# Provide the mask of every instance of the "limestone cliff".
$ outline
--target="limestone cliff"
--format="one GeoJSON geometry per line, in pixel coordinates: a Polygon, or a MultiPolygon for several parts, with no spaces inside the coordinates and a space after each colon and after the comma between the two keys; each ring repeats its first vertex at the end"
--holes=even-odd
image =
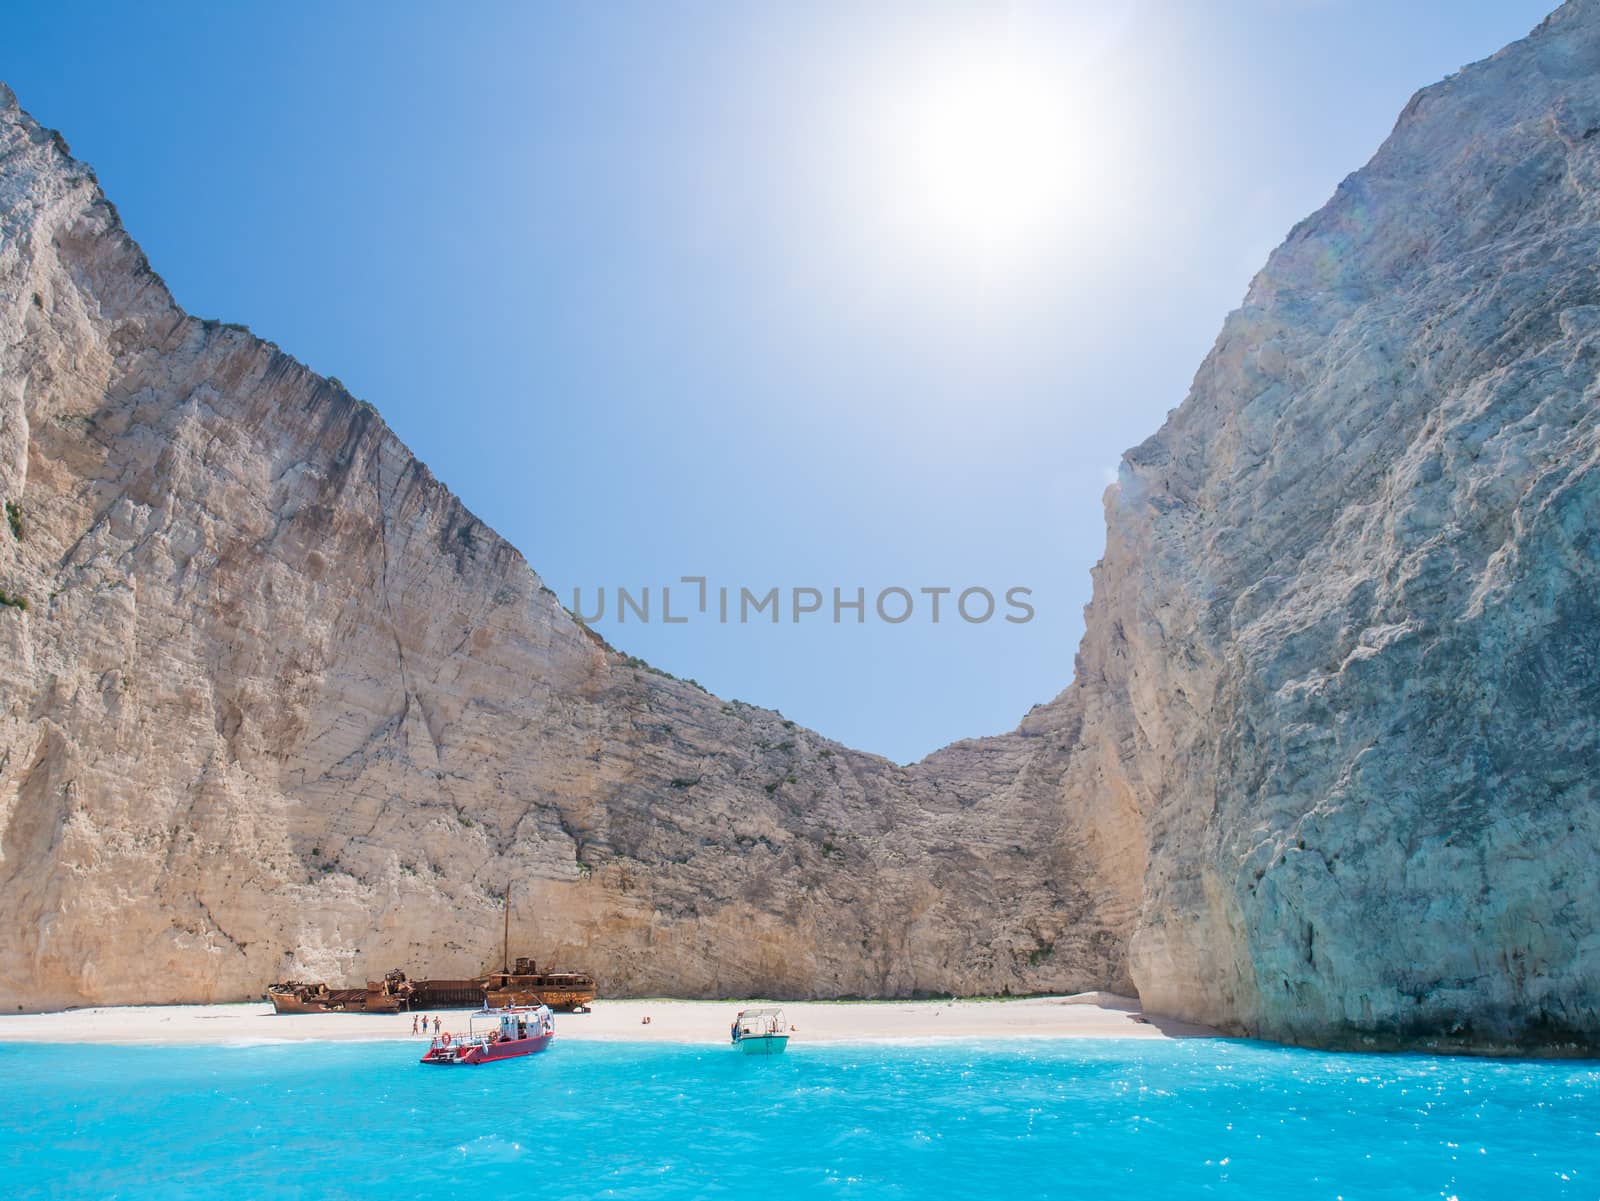
{"type": "Polygon", "coordinates": [[[836,745],[770,712],[722,700],[628,662],[574,622],[515,550],[479,522],[392,436],[375,411],[243,329],[187,317],[126,235],[89,171],[0,92],[0,495],[16,522],[1,532],[0,619],[0,1007],[247,997],[285,975],[361,981],[397,964],[460,975],[499,961],[501,889],[515,882],[514,948],[595,972],[603,992],[810,997],[1074,989],[1125,979],[1126,926],[1103,921],[1053,796],[1017,798],[910,771],[836,745]]]}
{"type": "Polygon", "coordinates": [[[1271,256],[1162,431],[1128,454],[1107,503],[1109,532],[1074,688],[1056,703],[1056,724],[1081,731],[1061,779],[1065,808],[1103,815],[1118,854],[1142,862],[1142,887],[1129,967],[1147,1008],[1274,1038],[1331,1045],[1600,1047],[1600,543],[1600,5],[1589,0],[1564,6],[1530,37],[1416,95],[1379,153],[1271,256]]]}
{"type": "Polygon", "coordinates": [[[0,591],[29,605],[0,613],[0,1006],[240,996],[288,973],[359,979],[399,962],[467,972],[494,957],[500,886],[519,882],[517,946],[593,968],[607,991],[817,996],[1137,986],[1149,1010],[1309,1044],[1551,1049],[1600,1048],[1600,650],[1600,0],[1580,0],[1521,42],[1417,95],[1376,157],[1274,253],[1163,429],[1124,458],[1072,686],[1004,737],[961,742],[905,770],[628,663],[571,621],[516,552],[470,516],[358,401],[243,330],[195,321],[178,310],[82,167],[5,96],[0,109],[0,487],[20,534],[0,530],[0,591]]]}

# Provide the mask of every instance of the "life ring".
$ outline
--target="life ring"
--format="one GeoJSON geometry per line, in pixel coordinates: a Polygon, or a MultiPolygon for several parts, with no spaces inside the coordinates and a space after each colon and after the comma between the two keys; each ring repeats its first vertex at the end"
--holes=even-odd
{"type": "Polygon", "coordinates": [[[441,1046],[448,1048],[451,1044],[451,1034],[447,1032],[441,1036],[441,1046]]]}

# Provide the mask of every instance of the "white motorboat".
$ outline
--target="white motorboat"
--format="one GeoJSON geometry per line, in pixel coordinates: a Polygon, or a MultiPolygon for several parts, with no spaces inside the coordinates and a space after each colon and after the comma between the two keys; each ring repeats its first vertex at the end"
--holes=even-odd
{"type": "Polygon", "coordinates": [[[786,1050],[791,1028],[788,1024],[783,1010],[774,1006],[742,1010],[734,1021],[731,1032],[732,1044],[746,1054],[767,1055],[781,1054],[786,1050]]]}

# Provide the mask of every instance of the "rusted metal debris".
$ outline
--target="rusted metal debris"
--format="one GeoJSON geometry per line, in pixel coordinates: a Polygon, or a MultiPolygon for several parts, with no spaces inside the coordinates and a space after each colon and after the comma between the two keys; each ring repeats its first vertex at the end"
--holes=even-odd
{"type": "Polygon", "coordinates": [[[512,970],[466,979],[409,979],[401,968],[389,971],[381,981],[369,981],[364,988],[330,988],[323,982],[290,981],[268,985],[265,996],[278,1013],[366,1012],[383,1013],[469,1006],[548,1005],[551,1009],[572,1012],[586,1008],[596,997],[595,981],[588,973],[539,971],[534,959],[519,956],[512,970]]]}

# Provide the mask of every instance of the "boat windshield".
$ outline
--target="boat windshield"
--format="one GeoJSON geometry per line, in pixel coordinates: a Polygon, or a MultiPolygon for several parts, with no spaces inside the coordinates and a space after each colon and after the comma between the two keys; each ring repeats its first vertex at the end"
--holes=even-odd
{"type": "Polygon", "coordinates": [[[549,1033],[554,1028],[549,1008],[541,1006],[536,1008],[519,1007],[512,1009],[487,1009],[470,1014],[468,1040],[473,1042],[504,1041],[536,1037],[549,1033]]]}
{"type": "Polygon", "coordinates": [[[742,1011],[738,1016],[737,1023],[741,1037],[772,1035],[786,1032],[786,1024],[783,1010],[779,1008],[760,1008],[742,1011]]]}

